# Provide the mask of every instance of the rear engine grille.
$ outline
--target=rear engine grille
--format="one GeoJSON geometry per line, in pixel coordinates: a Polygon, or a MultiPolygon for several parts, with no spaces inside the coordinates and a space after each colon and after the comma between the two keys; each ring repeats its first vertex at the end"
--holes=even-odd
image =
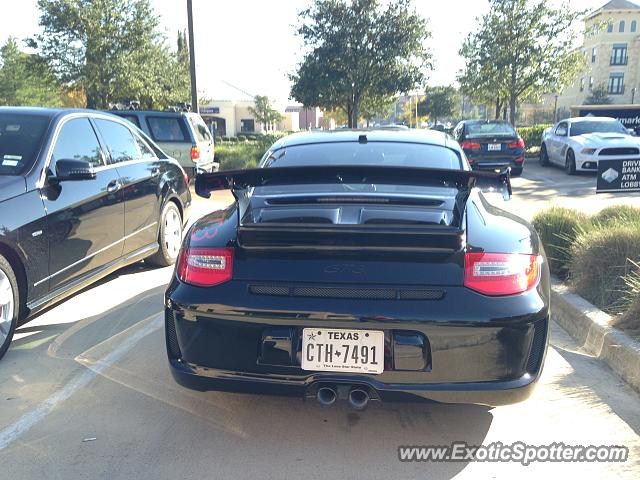
{"type": "Polygon", "coordinates": [[[536,373],[539,369],[541,361],[543,357],[546,340],[547,320],[546,319],[538,321],[534,325],[534,335],[526,367],[526,370],[530,373],[536,373]]]}
{"type": "Polygon", "coordinates": [[[172,309],[165,309],[165,319],[166,339],[167,351],[170,357],[174,359],[178,359],[181,358],[181,353],[178,342],[175,326],[175,320],[172,309]]]}
{"type": "Polygon", "coordinates": [[[601,150],[599,154],[601,156],[633,155],[637,155],[640,153],[639,148],[627,147],[625,148],[606,148],[601,150]]]}
{"type": "Polygon", "coordinates": [[[368,288],[336,287],[305,286],[267,285],[249,285],[249,292],[258,295],[285,296],[315,298],[358,299],[381,300],[441,300],[444,296],[444,291],[435,289],[422,289],[368,288]]]}

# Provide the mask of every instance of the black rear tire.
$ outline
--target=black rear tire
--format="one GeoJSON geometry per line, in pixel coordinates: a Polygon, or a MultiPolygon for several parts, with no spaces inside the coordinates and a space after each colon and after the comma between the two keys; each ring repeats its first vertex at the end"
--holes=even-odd
{"type": "Polygon", "coordinates": [[[565,166],[565,170],[568,175],[575,175],[576,173],[575,155],[573,151],[572,150],[568,150],[566,157],[565,166]]]}
{"type": "Polygon", "coordinates": [[[539,161],[541,166],[545,167],[549,166],[549,158],[545,143],[541,145],[539,161]]]}
{"type": "Polygon", "coordinates": [[[166,267],[174,264],[178,256],[182,233],[182,218],[179,210],[174,202],[168,201],[165,205],[160,215],[159,224],[160,222],[158,237],[159,248],[157,252],[145,260],[147,263],[160,267],[166,267]],[[176,216],[179,223],[176,226],[176,216]],[[174,242],[178,241],[177,248],[174,242]],[[175,238],[179,235],[179,239],[175,238]],[[175,229],[179,229],[179,232],[175,229]]]}
{"type": "MultiPolygon", "coordinates": [[[[4,281],[8,282],[10,289],[6,291],[2,290],[4,294],[8,295],[12,302],[11,306],[3,303],[0,307],[0,312],[2,312],[2,318],[0,318],[0,359],[6,354],[13,337],[16,328],[20,310],[20,294],[17,280],[14,272],[11,266],[4,256],[0,255],[0,266],[1,276],[4,281]],[[8,318],[4,319],[5,309],[9,309],[7,313],[8,318]]],[[[1,281],[0,286],[4,287],[1,281]]]]}

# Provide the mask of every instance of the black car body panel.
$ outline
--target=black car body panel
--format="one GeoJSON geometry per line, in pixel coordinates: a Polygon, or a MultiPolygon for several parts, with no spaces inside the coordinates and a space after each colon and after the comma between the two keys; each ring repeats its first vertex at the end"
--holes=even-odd
{"type": "MultiPolygon", "coordinates": [[[[75,110],[1,107],[0,117],[11,118],[27,115],[46,118],[47,126],[29,165],[16,175],[0,175],[0,253],[9,261],[20,283],[22,317],[27,316],[75,292],[118,268],[151,255],[158,249],[158,214],[165,202],[174,201],[187,220],[191,204],[191,195],[185,182],[184,173],[177,162],[163,155],[159,148],[151,143],[146,146],[155,153],[153,158],[110,163],[110,152],[100,130],[95,123],[96,119],[108,120],[124,126],[143,142],[149,142],[148,138],[135,132],[126,122],[114,116],[90,110],[75,110]],[[95,179],[54,181],[55,176],[49,166],[63,127],[73,120],[82,120],[95,135],[96,146],[94,152],[103,164],[95,169],[95,179]]],[[[30,132],[22,132],[25,137],[17,145],[23,145],[30,132]]]]}
{"type": "MultiPolygon", "coordinates": [[[[469,172],[464,160],[458,170],[400,168],[375,166],[280,167],[206,175],[196,180],[196,189],[205,196],[215,189],[231,186],[238,201],[226,209],[212,213],[198,220],[186,235],[182,250],[231,247],[234,251],[232,280],[212,287],[199,287],[179,279],[177,271],[166,292],[165,319],[168,357],[175,380],[190,388],[312,396],[325,384],[340,391],[358,385],[368,390],[372,398],[387,400],[422,399],[443,402],[501,405],[525,399],[531,392],[542,370],[548,337],[549,299],[549,272],[544,260],[536,287],[516,295],[488,296],[464,287],[465,252],[505,252],[545,257],[537,235],[529,223],[489,204],[478,187],[483,182],[508,191],[508,174],[469,172]],[[301,369],[302,328],[367,330],[384,331],[384,371],[378,375],[301,369]],[[384,185],[399,186],[392,196],[385,190],[384,185]],[[403,186],[407,183],[421,186],[419,192],[403,186]],[[343,186],[346,192],[337,192],[333,185],[343,186]]],[[[458,146],[441,134],[429,134],[421,140],[412,132],[374,132],[366,136],[388,142],[421,141],[454,151],[463,158],[458,146]]],[[[337,141],[362,142],[361,133],[342,132],[338,134],[295,136],[276,143],[264,158],[288,146],[337,141]]]]}

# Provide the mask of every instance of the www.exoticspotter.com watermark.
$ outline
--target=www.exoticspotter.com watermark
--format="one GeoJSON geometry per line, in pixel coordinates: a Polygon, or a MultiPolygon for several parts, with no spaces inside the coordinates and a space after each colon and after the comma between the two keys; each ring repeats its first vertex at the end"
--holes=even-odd
{"type": "Polygon", "coordinates": [[[403,462],[518,462],[525,466],[535,462],[627,462],[629,450],[626,446],[604,445],[568,445],[560,442],[547,445],[529,445],[522,442],[507,444],[496,442],[486,445],[469,445],[465,442],[455,442],[448,446],[398,446],[398,459],[403,462]]]}

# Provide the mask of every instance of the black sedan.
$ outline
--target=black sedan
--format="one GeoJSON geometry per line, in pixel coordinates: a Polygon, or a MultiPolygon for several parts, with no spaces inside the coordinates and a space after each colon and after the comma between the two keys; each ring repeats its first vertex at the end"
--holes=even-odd
{"type": "Polygon", "coordinates": [[[112,115],[86,110],[63,110],[1,107],[0,112],[0,358],[7,351],[18,321],[73,293],[122,266],[145,259],[158,266],[172,265],[177,258],[182,238],[182,229],[192,203],[184,172],[176,161],[167,157],[150,139],[128,122],[112,115]]]}
{"type": "Polygon", "coordinates": [[[174,379],[188,388],[273,393],[313,397],[327,406],[342,397],[355,408],[363,408],[369,400],[404,400],[419,398],[442,402],[502,405],[527,399],[540,375],[546,351],[549,325],[549,272],[538,236],[527,222],[489,204],[480,189],[510,192],[509,172],[472,172],[458,144],[442,133],[379,130],[295,134],[275,142],[257,169],[198,175],[195,191],[205,197],[219,189],[231,188],[237,201],[227,208],[199,219],[186,234],[174,276],[166,293],[166,347],[174,379]]]}
{"type": "Polygon", "coordinates": [[[512,176],[519,176],[523,170],[525,158],[525,143],[510,123],[500,120],[467,120],[459,123],[451,133],[461,146],[469,162],[473,169],[493,170],[510,167],[512,176]]]}

